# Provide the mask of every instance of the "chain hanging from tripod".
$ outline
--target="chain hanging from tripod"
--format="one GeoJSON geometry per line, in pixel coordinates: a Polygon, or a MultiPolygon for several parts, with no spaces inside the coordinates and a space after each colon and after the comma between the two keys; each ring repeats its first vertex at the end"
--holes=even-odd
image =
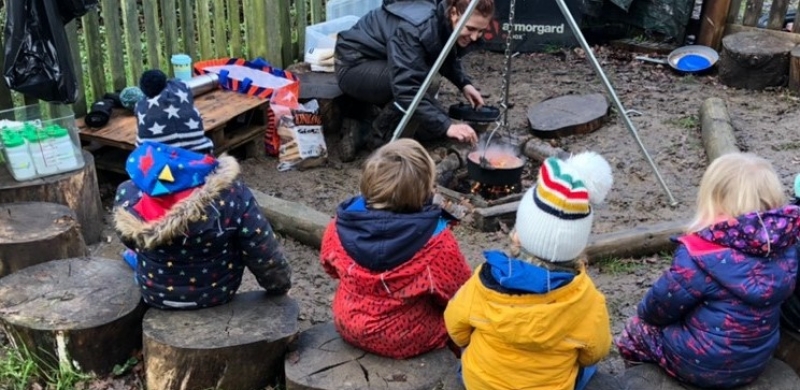
{"type": "Polygon", "coordinates": [[[495,123],[494,129],[490,132],[485,145],[488,146],[497,131],[502,128],[505,132],[510,134],[508,120],[508,112],[509,106],[508,99],[510,83],[512,51],[511,52],[512,40],[512,32],[514,28],[515,8],[515,4],[516,0],[510,0],[509,9],[508,28],[505,39],[504,61],[504,65],[502,73],[501,96],[499,105],[500,109],[500,115],[495,123]]]}

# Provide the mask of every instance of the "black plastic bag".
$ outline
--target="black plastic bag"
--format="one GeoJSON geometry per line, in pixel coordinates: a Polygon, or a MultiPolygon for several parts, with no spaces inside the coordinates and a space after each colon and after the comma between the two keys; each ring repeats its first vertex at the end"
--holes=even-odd
{"type": "Polygon", "coordinates": [[[59,11],[61,18],[63,24],[67,24],[74,19],[81,17],[87,13],[98,5],[98,0],[53,0],[58,3],[59,11]]]}
{"type": "Polygon", "coordinates": [[[6,24],[4,33],[5,57],[3,76],[9,88],[28,96],[49,102],[71,104],[77,100],[78,92],[78,82],[72,65],[70,48],[65,29],[55,0],[11,0],[6,3],[6,24]]]}

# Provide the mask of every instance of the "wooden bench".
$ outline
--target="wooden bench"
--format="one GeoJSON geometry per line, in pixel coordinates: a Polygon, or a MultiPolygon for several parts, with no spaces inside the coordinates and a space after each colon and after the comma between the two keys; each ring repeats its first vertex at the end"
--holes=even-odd
{"type": "MultiPolygon", "coordinates": [[[[215,90],[195,98],[194,102],[202,118],[206,136],[214,143],[214,152],[218,155],[236,148],[244,146],[247,157],[262,156],[264,152],[263,140],[268,122],[268,100],[223,90],[215,90]]],[[[101,128],[92,128],[85,125],[83,118],[77,120],[81,141],[85,144],[96,144],[92,149],[96,157],[96,168],[125,174],[125,160],[130,152],[134,149],[137,135],[137,126],[136,117],[129,111],[115,108],[108,124],[101,128]]]]}

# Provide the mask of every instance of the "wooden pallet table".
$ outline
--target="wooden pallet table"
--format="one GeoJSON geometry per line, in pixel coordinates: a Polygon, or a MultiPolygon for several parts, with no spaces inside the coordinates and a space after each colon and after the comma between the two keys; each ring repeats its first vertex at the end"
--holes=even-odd
{"type": "MultiPolygon", "coordinates": [[[[267,118],[268,100],[222,90],[215,90],[195,98],[194,102],[202,118],[206,136],[214,142],[214,153],[218,155],[243,146],[247,157],[263,155],[264,147],[263,140],[268,122],[267,118]]],[[[101,128],[92,128],[85,125],[83,118],[77,120],[80,136],[82,143],[96,145],[92,150],[96,157],[96,168],[125,174],[125,159],[135,147],[137,132],[136,117],[131,112],[115,108],[108,124],[101,128]]]]}

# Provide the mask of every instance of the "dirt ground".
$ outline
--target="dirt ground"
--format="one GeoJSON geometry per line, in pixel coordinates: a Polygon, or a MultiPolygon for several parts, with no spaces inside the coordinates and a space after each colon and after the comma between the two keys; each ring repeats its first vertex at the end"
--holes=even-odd
{"type": "MultiPolygon", "coordinates": [[[[799,99],[781,90],[759,92],[732,90],[718,84],[715,76],[679,76],[659,65],[643,64],[633,59],[634,54],[599,47],[597,54],[624,107],[642,113],[632,118],[645,145],[679,204],[672,208],[633,138],[623,124],[617,110],[606,125],[592,134],[559,139],[555,144],[570,152],[595,151],[606,157],[613,167],[615,183],[605,205],[596,209],[594,232],[609,232],[657,222],[691,218],[697,186],[707,163],[699,131],[699,107],[705,98],[718,97],[726,99],[740,148],[770,159],[789,191],[792,177],[798,172],[800,135],[795,129],[800,121],[799,99]]],[[[337,154],[338,134],[328,134],[329,161],[326,166],[302,172],[277,172],[275,158],[248,159],[242,162],[244,180],[252,187],[274,196],[303,203],[332,216],[338,203],[357,192],[360,168],[366,153],[351,163],[342,163],[337,154]]],[[[526,111],[529,106],[548,98],[569,94],[605,93],[603,85],[580,49],[547,54],[522,54],[513,59],[510,124],[523,133],[527,127],[526,111]]],[[[589,271],[598,287],[605,293],[612,317],[614,335],[618,334],[645,291],[669,264],[669,253],[642,259],[614,259],[593,265],[589,271]]],[[[301,303],[301,329],[331,319],[330,304],[336,284],[320,268],[317,250],[302,245],[288,238],[281,238],[294,270],[292,295],[301,303]]],[[[488,97],[487,102],[493,105],[500,97],[502,54],[476,53],[467,58],[465,65],[475,84],[488,97]]],[[[481,233],[461,225],[455,231],[463,250],[473,267],[482,261],[481,250],[507,247],[506,233],[481,233]]],[[[93,247],[94,253],[119,259],[119,243],[108,229],[108,241],[93,247]]],[[[618,375],[624,367],[615,350],[602,364],[603,371],[618,375]]],[[[446,105],[458,101],[460,95],[451,85],[442,87],[440,97],[446,105]]],[[[251,275],[248,275],[242,289],[258,288],[251,275]]],[[[106,201],[110,199],[112,186],[103,184],[106,201]]]]}

